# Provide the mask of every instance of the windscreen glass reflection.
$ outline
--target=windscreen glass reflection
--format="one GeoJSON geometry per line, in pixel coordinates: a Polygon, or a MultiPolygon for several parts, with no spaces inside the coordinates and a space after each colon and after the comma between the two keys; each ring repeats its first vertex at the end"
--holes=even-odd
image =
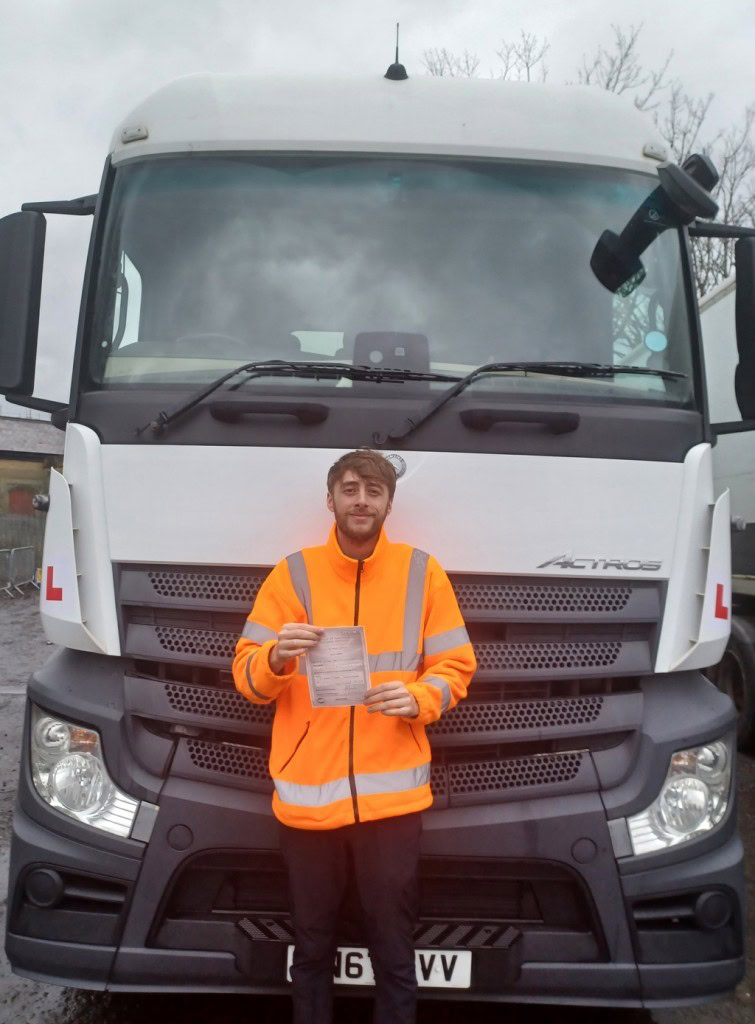
{"type": "MultiPolygon", "coordinates": [[[[625,299],[611,294],[593,277],[589,263],[596,240],[604,229],[619,231],[656,182],[652,177],[620,171],[418,159],[201,157],[156,159],[118,168],[105,238],[89,363],[92,387],[133,387],[168,382],[192,388],[245,361],[268,359],[334,360],[463,374],[483,363],[505,360],[559,360],[595,362],[676,370],[691,377],[689,331],[677,236],[671,231],[659,237],[642,257],[648,274],[641,287],[625,299]]],[[[473,389],[573,393],[685,404],[690,398],[690,382],[643,376],[590,380],[517,375],[482,379],[473,389]]],[[[266,378],[248,387],[333,388],[335,382],[266,378]]]]}

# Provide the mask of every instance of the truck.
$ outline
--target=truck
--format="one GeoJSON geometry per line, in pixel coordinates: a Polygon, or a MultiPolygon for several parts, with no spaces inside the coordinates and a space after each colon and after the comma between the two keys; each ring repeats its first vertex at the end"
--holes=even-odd
{"type": "MultiPolygon", "coordinates": [[[[272,710],[248,703],[233,687],[229,665],[245,618],[272,564],[327,535],[324,479],[330,465],[348,449],[374,447],[393,463],[399,480],[388,536],[432,552],[450,575],[479,663],[466,700],[431,726],[433,808],[424,814],[416,959],[422,997],[637,1007],[702,1002],[732,990],[743,976],[743,855],[735,808],[735,707],[704,673],[727,647],[731,608],[729,492],[714,496],[712,448],[719,433],[755,428],[754,239],[714,219],[716,171],[703,155],[674,165],[648,118],[619,98],[592,88],[413,77],[394,64],[386,74],[353,79],[194,75],[167,85],[136,107],[116,128],[97,195],[30,203],[0,221],[0,392],[17,404],[45,409],[65,435],[64,465],[37,504],[47,518],[39,609],[54,653],[30,678],[11,852],[6,952],[15,973],[47,982],[112,991],[284,993],[293,935],[267,769],[272,710]],[[69,402],[55,402],[33,391],[46,218],[57,214],[94,217],[81,301],[69,402]],[[690,237],[738,232],[738,419],[711,424],[690,237]]],[[[345,901],[334,972],[339,991],[366,991],[371,971],[353,895],[345,901]]]]}
{"type": "MultiPolygon", "coordinates": [[[[722,658],[708,673],[715,683],[732,698],[738,713],[737,739],[740,749],[752,750],[755,740],[755,436],[751,433],[738,432],[721,436],[713,450],[714,492],[730,491],[732,520],[732,601],[731,634],[722,658]]],[[[734,383],[737,356],[736,337],[736,277],[732,275],[702,297],[700,307],[712,418],[721,421],[734,421],[738,413],[734,383]]]]}

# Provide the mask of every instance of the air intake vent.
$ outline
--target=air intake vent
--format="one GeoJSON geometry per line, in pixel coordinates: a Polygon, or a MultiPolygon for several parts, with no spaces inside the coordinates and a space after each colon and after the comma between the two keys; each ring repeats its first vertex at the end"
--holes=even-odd
{"type": "Polygon", "coordinates": [[[156,626],[155,631],[158,641],[164,650],[171,653],[230,661],[234,655],[238,635],[214,631],[177,627],[156,626]]]}
{"type": "MultiPolygon", "coordinates": [[[[512,793],[537,787],[541,795],[549,790],[568,792],[595,788],[596,782],[589,758],[581,750],[552,754],[538,754],[516,758],[492,757],[476,760],[467,753],[466,758],[433,764],[431,770],[431,789],[437,800],[436,807],[495,802],[512,793]]],[[[222,775],[226,783],[261,792],[272,792],[272,782],[268,769],[268,752],[262,748],[230,743],[215,743],[205,740],[192,738],[180,740],[173,762],[172,771],[177,776],[205,780],[222,775]]]]}
{"type": "Polygon", "coordinates": [[[429,736],[468,734],[480,735],[527,729],[547,729],[586,725],[596,721],[600,717],[604,700],[602,696],[567,699],[531,700],[512,702],[480,703],[467,701],[446,712],[439,721],[428,727],[429,736]]]}
{"type": "Polygon", "coordinates": [[[600,585],[544,582],[534,583],[475,582],[455,580],[454,589],[463,615],[489,613],[498,617],[511,612],[554,613],[560,615],[574,613],[586,615],[619,613],[625,608],[633,592],[630,585],[600,585]]]}
{"type": "Polygon", "coordinates": [[[254,576],[213,573],[154,571],[148,572],[148,578],[156,594],[164,598],[176,598],[201,602],[239,602],[250,609],[267,574],[267,569],[254,576]]]}
{"type": "Polygon", "coordinates": [[[268,767],[268,752],[262,749],[238,744],[220,743],[213,743],[202,740],[188,739],[186,745],[190,760],[199,770],[233,776],[253,782],[264,783],[266,789],[272,788],[268,767]]]}
{"type": "Polygon", "coordinates": [[[537,672],[594,669],[604,669],[613,665],[621,652],[622,645],[620,641],[593,641],[560,643],[536,642],[481,642],[474,645],[478,663],[478,673],[503,673],[508,670],[537,672]]]}
{"type": "MultiPolygon", "coordinates": [[[[658,623],[661,618],[661,586],[655,581],[488,576],[452,574],[451,579],[469,626],[479,665],[477,681],[560,679],[594,676],[637,676],[651,671],[658,623]]],[[[124,654],[137,660],[228,670],[245,619],[270,569],[153,565],[118,566],[118,597],[121,613],[124,654]]]]}
{"type": "Polygon", "coordinates": [[[274,705],[254,705],[239,693],[216,690],[206,687],[167,683],[162,685],[170,707],[181,714],[197,716],[201,718],[214,718],[242,722],[271,724],[274,716],[274,705]]]}
{"type": "Polygon", "coordinates": [[[464,764],[451,764],[447,766],[450,793],[479,793],[531,786],[539,786],[568,782],[576,777],[582,762],[583,753],[566,753],[551,756],[547,755],[501,761],[475,762],[464,764]]]}
{"type": "Polygon", "coordinates": [[[501,794],[537,787],[540,796],[546,787],[568,787],[570,792],[582,776],[586,786],[589,762],[582,750],[569,752],[513,758],[462,761],[446,763],[433,763],[431,770],[431,789],[436,800],[436,806],[465,804],[495,801],[501,794]]]}

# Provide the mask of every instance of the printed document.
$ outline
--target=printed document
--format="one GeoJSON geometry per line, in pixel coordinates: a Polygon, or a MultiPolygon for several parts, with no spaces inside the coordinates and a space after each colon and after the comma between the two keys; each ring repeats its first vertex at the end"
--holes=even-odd
{"type": "Polygon", "coordinates": [[[325,628],[319,641],[306,655],[307,671],[312,707],[347,706],[361,704],[370,685],[369,667],[364,630],[363,626],[325,628]]]}

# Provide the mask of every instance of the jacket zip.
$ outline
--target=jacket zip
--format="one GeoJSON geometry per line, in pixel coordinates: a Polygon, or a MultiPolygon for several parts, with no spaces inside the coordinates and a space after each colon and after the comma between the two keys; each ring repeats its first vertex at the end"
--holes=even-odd
{"type": "MultiPolygon", "coordinates": [[[[354,734],[355,708],[352,704],[350,708],[349,733],[349,752],[348,775],[349,783],[352,799],[355,823],[360,822],[354,768],[354,734]]],[[[363,567],[363,561],[359,559],[358,563],[355,587],[354,620],[354,626],[358,625],[361,578],[363,567]]]]}
{"type": "Polygon", "coordinates": [[[304,731],[297,742],[292,752],[286,761],[279,770],[279,774],[287,767],[294,757],[307,735],[310,727],[310,723],[308,720],[304,731]]]}

